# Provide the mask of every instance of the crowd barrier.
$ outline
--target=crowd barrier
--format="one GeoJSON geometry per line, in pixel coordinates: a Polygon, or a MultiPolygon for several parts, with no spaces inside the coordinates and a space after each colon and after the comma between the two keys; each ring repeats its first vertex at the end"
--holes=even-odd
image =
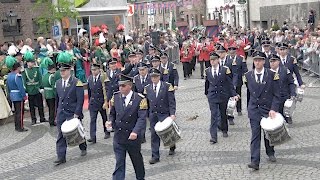
{"type": "Polygon", "coordinates": [[[311,79],[313,80],[307,84],[308,87],[312,87],[316,82],[320,81],[320,52],[315,52],[305,48],[293,49],[294,48],[290,49],[290,52],[292,56],[296,57],[299,65],[305,72],[301,75],[306,76],[306,75],[310,76],[315,77],[315,79],[311,79]]]}

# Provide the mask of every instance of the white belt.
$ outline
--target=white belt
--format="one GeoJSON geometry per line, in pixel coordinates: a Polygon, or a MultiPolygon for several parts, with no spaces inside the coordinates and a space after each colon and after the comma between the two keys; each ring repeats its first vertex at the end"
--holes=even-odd
{"type": "Polygon", "coordinates": [[[44,87],[45,90],[53,90],[53,88],[48,87],[44,87]]]}
{"type": "Polygon", "coordinates": [[[19,93],[21,91],[17,90],[12,90],[9,92],[18,92],[19,93]]]}

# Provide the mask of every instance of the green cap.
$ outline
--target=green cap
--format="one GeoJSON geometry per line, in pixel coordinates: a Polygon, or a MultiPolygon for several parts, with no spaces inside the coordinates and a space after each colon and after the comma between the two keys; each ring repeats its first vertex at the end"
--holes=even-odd
{"type": "Polygon", "coordinates": [[[28,52],[27,50],[23,57],[26,62],[34,62],[35,61],[34,56],[32,52],[28,50],[28,52]]]}
{"type": "Polygon", "coordinates": [[[43,68],[48,68],[48,67],[53,65],[54,64],[52,60],[48,57],[45,57],[45,58],[41,60],[40,67],[43,68]]]}
{"type": "Polygon", "coordinates": [[[17,61],[14,57],[10,56],[6,56],[5,61],[5,63],[8,69],[11,70],[12,70],[12,69],[14,65],[17,61]]]}
{"type": "Polygon", "coordinates": [[[72,58],[71,54],[70,54],[66,52],[63,52],[59,53],[57,57],[57,61],[59,65],[60,69],[70,69],[72,64],[72,58]]]}

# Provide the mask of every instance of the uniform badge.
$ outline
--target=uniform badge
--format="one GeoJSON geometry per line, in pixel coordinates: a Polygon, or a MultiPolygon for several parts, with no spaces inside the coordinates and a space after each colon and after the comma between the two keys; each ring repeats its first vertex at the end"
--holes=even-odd
{"type": "Polygon", "coordinates": [[[114,106],[114,95],[113,95],[110,101],[111,106],[114,106]]]}
{"type": "MultiPolygon", "coordinates": [[[[78,87],[83,87],[83,85],[81,81],[79,79],[76,85],[78,87]]],[[[68,87],[71,85],[67,84],[67,88],[68,87]]]]}
{"type": "Polygon", "coordinates": [[[297,59],[293,57],[293,64],[297,64],[297,59]]]}
{"type": "Polygon", "coordinates": [[[237,65],[236,61],[233,61],[232,65],[235,66],[237,65]]]}
{"type": "Polygon", "coordinates": [[[229,68],[227,68],[226,73],[227,75],[231,73],[231,72],[229,68]]]}
{"type": "Polygon", "coordinates": [[[170,92],[175,90],[173,86],[170,84],[168,91],[170,92]]]}
{"type": "Polygon", "coordinates": [[[273,81],[274,80],[279,80],[279,74],[277,73],[275,73],[273,81]]]}
{"type": "Polygon", "coordinates": [[[168,74],[168,72],[169,74],[168,69],[164,69],[163,75],[164,74],[168,74]]]}
{"type": "Polygon", "coordinates": [[[287,74],[290,74],[291,73],[289,69],[287,69],[287,74]]]}
{"type": "Polygon", "coordinates": [[[143,94],[147,94],[147,90],[145,86],[143,94]]]}
{"type": "Polygon", "coordinates": [[[140,103],[139,107],[141,108],[139,109],[146,110],[148,109],[148,104],[146,98],[143,98],[140,103]]]}

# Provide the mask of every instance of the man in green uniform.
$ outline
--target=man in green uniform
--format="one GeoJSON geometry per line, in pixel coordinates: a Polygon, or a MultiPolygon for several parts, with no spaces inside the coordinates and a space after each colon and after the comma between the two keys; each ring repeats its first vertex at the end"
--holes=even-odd
{"type": "Polygon", "coordinates": [[[56,126],[55,119],[55,110],[56,112],[55,102],[56,98],[55,100],[56,95],[55,90],[55,80],[54,75],[56,71],[56,69],[54,63],[49,57],[46,57],[42,60],[41,65],[42,67],[47,68],[48,72],[42,78],[42,85],[44,89],[44,96],[46,100],[47,105],[49,110],[49,122],[50,126],[56,126]]]}
{"type": "Polygon", "coordinates": [[[42,94],[39,92],[44,90],[40,90],[40,89],[42,85],[42,80],[39,68],[38,67],[34,67],[35,63],[34,56],[31,51],[27,51],[24,55],[24,59],[27,63],[27,67],[23,73],[22,74],[23,79],[25,88],[27,93],[28,93],[28,98],[31,117],[32,121],[32,125],[35,125],[37,120],[35,113],[35,107],[39,108],[38,109],[39,114],[40,118],[40,123],[46,122],[44,115],[43,101],[42,94]]]}

